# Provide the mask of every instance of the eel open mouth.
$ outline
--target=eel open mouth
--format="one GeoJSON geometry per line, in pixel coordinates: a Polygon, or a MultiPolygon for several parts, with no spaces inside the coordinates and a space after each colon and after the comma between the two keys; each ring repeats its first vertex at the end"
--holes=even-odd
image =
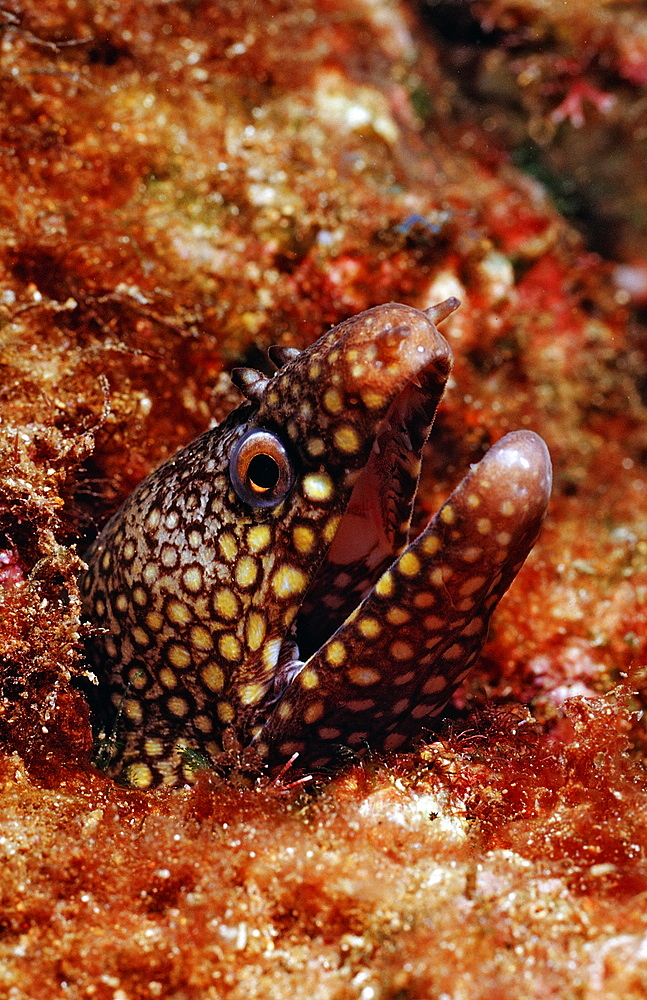
{"type": "MultiPolygon", "coordinates": [[[[361,754],[368,746],[378,749],[404,748],[431,725],[477,657],[486,641],[490,616],[531,550],[544,519],[552,482],[551,460],[542,438],[530,431],[513,432],[502,438],[466,476],[422,533],[410,543],[409,532],[424,445],[430,432],[438,400],[438,370],[432,365],[422,368],[398,393],[380,424],[369,459],[358,478],[332,544],[311,583],[290,635],[284,642],[276,674],[274,707],[255,743],[261,755],[276,763],[298,753],[300,766],[323,767],[334,758],[341,743],[361,754]]],[[[437,323],[457,307],[454,299],[434,308],[437,323]]]]}

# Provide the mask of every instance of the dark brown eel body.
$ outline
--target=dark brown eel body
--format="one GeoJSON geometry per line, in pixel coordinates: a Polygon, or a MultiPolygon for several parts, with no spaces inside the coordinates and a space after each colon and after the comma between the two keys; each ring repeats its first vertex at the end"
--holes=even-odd
{"type": "Polygon", "coordinates": [[[551,464],[544,441],[531,431],[512,432],[498,442],[468,474],[422,533],[409,542],[409,528],[423,448],[452,365],[451,349],[436,327],[459,303],[451,299],[424,312],[399,304],[380,305],[338,325],[305,351],[274,347],[269,354],[279,371],[270,379],[250,369],[237,369],[232,377],[247,398],[223,423],[199,437],[142,482],[102,531],[86,555],[88,569],[81,581],[85,612],[95,627],[89,653],[99,677],[99,698],[110,743],[108,772],[137,788],[191,781],[198,766],[246,756],[276,767],[298,753],[297,766],[322,769],[338,758],[340,744],[355,751],[405,749],[430,726],[478,655],[486,638],[490,616],[533,546],[545,514],[551,486],[551,464]]]}

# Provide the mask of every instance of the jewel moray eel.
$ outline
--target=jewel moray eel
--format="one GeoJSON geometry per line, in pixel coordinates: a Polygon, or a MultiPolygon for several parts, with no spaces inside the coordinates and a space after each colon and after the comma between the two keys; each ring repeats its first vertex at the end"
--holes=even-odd
{"type": "Polygon", "coordinates": [[[541,528],[551,489],[551,462],[543,439],[527,430],[506,434],[470,471],[420,535],[408,537],[422,454],[452,363],[452,350],[436,328],[460,303],[450,299],[424,311],[395,303],[379,305],[341,323],[304,351],[276,346],[268,350],[277,372],[270,378],[250,368],[235,369],[231,378],[247,399],[218,426],[201,435],[145,479],[110,520],[85,555],[89,570],[80,578],[85,614],[93,625],[89,656],[99,677],[97,698],[111,748],[106,770],[121,781],[139,788],[192,781],[197,767],[245,757],[277,769],[296,754],[299,768],[322,769],[339,759],[341,745],[355,751],[405,749],[430,726],[475,661],[486,639],[491,614],[523,563],[541,528]]]}

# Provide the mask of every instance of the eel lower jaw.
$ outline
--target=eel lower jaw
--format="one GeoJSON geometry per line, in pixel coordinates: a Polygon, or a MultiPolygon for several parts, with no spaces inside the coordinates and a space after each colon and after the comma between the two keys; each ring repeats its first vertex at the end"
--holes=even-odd
{"type": "Polygon", "coordinates": [[[511,432],[494,445],[469,471],[425,529],[386,568],[361,602],[301,666],[295,642],[281,675],[281,683],[254,745],[266,762],[279,765],[299,753],[301,765],[314,769],[326,768],[336,757],[340,743],[361,755],[366,746],[386,751],[406,748],[433,728],[433,722],[476,660],[486,639],[490,617],[533,546],[545,515],[551,488],[551,462],[545,443],[533,431],[511,432]]]}

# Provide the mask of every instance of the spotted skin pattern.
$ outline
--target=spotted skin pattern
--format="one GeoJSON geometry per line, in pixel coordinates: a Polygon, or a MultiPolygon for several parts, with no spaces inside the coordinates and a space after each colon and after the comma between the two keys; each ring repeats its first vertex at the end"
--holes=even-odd
{"type": "Polygon", "coordinates": [[[191,781],[200,763],[217,765],[246,757],[276,767],[298,752],[301,767],[326,767],[338,757],[340,744],[356,751],[402,749],[429,726],[482,649],[492,611],[522,565],[539,532],[551,489],[550,459],[542,439],[527,430],[507,435],[473,468],[424,531],[410,543],[409,528],[423,448],[452,365],[451,349],[435,326],[459,305],[453,298],[424,312],[392,303],[366,311],[332,329],[304,352],[272,347],[269,355],[278,369],[272,379],[250,369],[236,369],[232,377],[247,398],[222,424],[198,438],[141,483],[102,531],[85,556],[89,570],[80,578],[85,614],[94,626],[89,653],[99,677],[97,711],[112,739],[106,770],[121,781],[140,788],[191,781]]]}

